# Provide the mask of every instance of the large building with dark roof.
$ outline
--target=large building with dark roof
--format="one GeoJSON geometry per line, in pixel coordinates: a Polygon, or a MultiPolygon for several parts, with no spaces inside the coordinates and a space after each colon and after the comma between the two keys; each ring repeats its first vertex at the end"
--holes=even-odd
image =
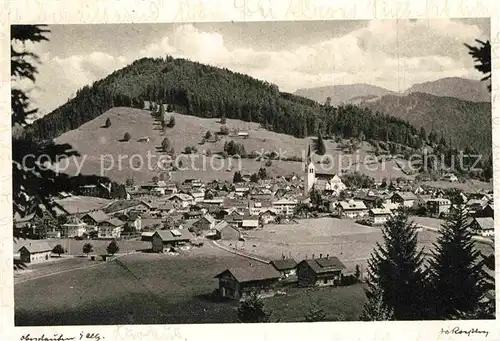
{"type": "Polygon", "coordinates": [[[260,265],[226,269],[214,277],[219,280],[219,294],[223,297],[234,299],[244,299],[250,292],[256,292],[261,296],[270,296],[274,295],[274,291],[275,285],[280,281],[280,273],[271,265],[267,264],[265,265],[260,265]]]}
{"type": "Polygon", "coordinates": [[[346,268],[344,264],[336,257],[328,257],[324,257],[313,259],[306,259],[300,262],[297,266],[298,285],[302,287],[313,286],[332,286],[339,285],[342,278],[343,272],[346,268]]]}

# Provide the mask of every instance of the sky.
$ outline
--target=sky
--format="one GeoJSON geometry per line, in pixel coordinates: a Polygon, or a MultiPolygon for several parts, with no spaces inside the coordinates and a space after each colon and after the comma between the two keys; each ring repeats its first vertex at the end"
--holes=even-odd
{"type": "Polygon", "coordinates": [[[366,83],[402,92],[414,84],[450,77],[479,79],[483,76],[474,69],[472,60],[464,43],[474,44],[475,39],[487,40],[490,36],[490,20],[468,19],[338,21],[241,22],[178,24],[50,25],[49,41],[27,46],[40,56],[39,74],[34,85],[22,84],[27,88],[41,116],[63,104],[81,88],[142,57],[163,57],[167,54],[226,68],[277,84],[282,91],[293,92],[297,89],[340,84],[366,83]]]}

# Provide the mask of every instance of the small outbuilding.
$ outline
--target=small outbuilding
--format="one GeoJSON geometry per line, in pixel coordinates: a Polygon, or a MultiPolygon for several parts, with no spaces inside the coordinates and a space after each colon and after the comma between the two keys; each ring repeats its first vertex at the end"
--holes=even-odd
{"type": "Polygon", "coordinates": [[[21,247],[19,250],[20,258],[21,262],[26,263],[37,263],[49,260],[51,256],[52,251],[52,247],[45,242],[38,242],[36,243],[30,243],[21,247]]]}

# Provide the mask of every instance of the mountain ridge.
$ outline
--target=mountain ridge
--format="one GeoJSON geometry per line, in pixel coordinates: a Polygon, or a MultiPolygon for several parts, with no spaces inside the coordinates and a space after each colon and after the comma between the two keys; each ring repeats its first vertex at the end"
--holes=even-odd
{"type": "Polygon", "coordinates": [[[485,83],[480,81],[461,77],[445,77],[436,80],[414,84],[403,92],[398,92],[387,89],[383,87],[365,83],[358,83],[343,85],[336,85],[297,89],[294,94],[315,100],[320,103],[324,103],[327,97],[331,97],[333,106],[343,103],[351,103],[356,97],[373,96],[381,96],[390,94],[395,95],[407,95],[414,92],[427,93],[435,96],[446,97],[452,97],[473,102],[491,102],[491,96],[485,83]]]}

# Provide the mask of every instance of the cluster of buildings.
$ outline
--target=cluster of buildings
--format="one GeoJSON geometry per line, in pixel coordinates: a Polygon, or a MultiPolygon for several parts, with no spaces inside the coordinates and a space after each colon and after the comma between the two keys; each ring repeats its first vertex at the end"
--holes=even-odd
{"type": "MultiPolygon", "coordinates": [[[[376,185],[369,189],[350,189],[336,173],[316,171],[314,163],[309,163],[303,176],[294,174],[264,180],[254,183],[243,177],[241,184],[215,180],[207,183],[197,179],[187,179],[181,183],[160,180],[139,186],[127,186],[125,199],[111,200],[66,193],[61,193],[59,197],[53,199],[57,214],[67,218],[65,224],[46,230],[46,237],[115,239],[142,236],[143,240],[152,240],[154,250],[164,250],[179,242],[185,242],[187,238],[201,236],[215,239],[240,240],[242,230],[259,228],[267,224],[286,221],[294,218],[298,213],[298,206],[311,208],[310,192],[313,188],[321,193],[322,207],[327,207],[328,213],[343,218],[354,219],[370,225],[383,225],[398,207],[405,207],[413,210],[415,214],[439,218],[447,215],[453,208],[449,191],[416,185],[406,181],[391,184],[391,189],[376,185]]],[[[456,193],[452,195],[459,195],[468,209],[474,232],[484,236],[493,236],[494,206],[492,192],[456,193]]],[[[36,229],[34,215],[21,218],[17,217],[15,225],[21,229],[36,229]]]]}
{"type": "Polygon", "coordinates": [[[301,287],[337,286],[342,284],[343,277],[347,275],[345,265],[336,257],[324,256],[322,255],[318,258],[310,258],[298,262],[291,258],[285,258],[272,261],[268,264],[256,265],[226,269],[215,276],[219,283],[218,291],[220,296],[232,299],[244,299],[250,292],[256,292],[262,297],[267,297],[275,295],[281,289],[294,286],[301,287]]]}

